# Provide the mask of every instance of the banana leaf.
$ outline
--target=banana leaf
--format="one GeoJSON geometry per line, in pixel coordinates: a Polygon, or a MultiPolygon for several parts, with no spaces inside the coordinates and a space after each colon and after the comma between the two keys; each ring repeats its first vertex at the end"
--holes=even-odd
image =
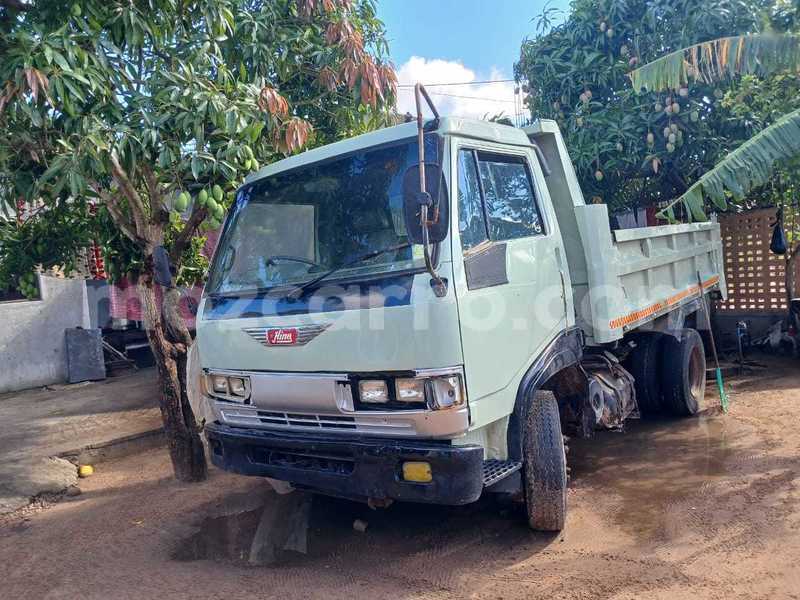
{"type": "Polygon", "coordinates": [[[705,199],[709,199],[721,210],[727,209],[727,195],[731,194],[738,199],[745,197],[750,191],[767,183],[770,179],[776,162],[789,159],[800,154],[800,109],[786,115],[745,142],[729,154],[693,184],[687,191],[658,213],[659,217],[669,219],[674,205],[683,202],[694,220],[707,220],[703,207],[705,199]]]}
{"type": "Polygon", "coordinates": [[[697,44],[675,51],[628,73],[635,91],[654,92],[677,89],[695,82],[710,84],[732,76],[750,74],[762,77],[781,71],[800,72],[800,35],[782,34],[753,34],[721,38],[697,44]]]}

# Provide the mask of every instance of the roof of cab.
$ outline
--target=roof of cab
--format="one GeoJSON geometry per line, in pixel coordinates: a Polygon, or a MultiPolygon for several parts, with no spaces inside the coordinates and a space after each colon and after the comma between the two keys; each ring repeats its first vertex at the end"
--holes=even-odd
{"type": "MultiPolygon", "coordinates": [[[[397,141],[413,138],[417,133],[416,121],[385,128],[299,153],[266,166],[246,178],[247,183],[285,171],[367,148],[397,141]]],[[[530,142],[524,131],[514,127],[481,120],[445,117],[440,120],[439,128],[435,132],[444,135],[451,135],[515,145],[529,146],[530,142]]]]}

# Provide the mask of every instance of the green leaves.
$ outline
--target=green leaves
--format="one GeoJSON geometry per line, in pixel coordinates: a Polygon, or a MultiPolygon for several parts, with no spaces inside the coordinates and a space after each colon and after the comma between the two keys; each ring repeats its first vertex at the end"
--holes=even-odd
{"type": "Polygon", "coordinates": [[[199,177],[202,167],[199,156],[196,154],[191,157],[190,165],[191,163],[191,171],[193,176],[196,181],[199,180],[199,177]]]}
{"type": "MultiPolygon", "coordinates": [[[[762,15],[781,4],[775,0],[720,0],[709,4],[692,0],[609,0],[602,2],[573,2],[568,17],[553,27],[550,11],[543,17],[552,27],[536,38],[523,41],[515,73],[521,83],[529,88],[527,99],[533,118],[552,118],[559,122],[586,197],[608,203],[612,211],[662,202],[682,195],[700,176],[737,146],[790,110],[799,108],[800,90],[797,75],[797,36],[738,35],[744,32],[756,32],[764,26],[762,15]],[[770,79],[785,78],[780,89],[758,89],[744,78],[727,76],[731,68],[757,74],[771,73],[770,79]],[[666,49],[683,48],[700,40],[721,40],[696,45],[696,63],[691,47],[663,58],[666,49]],[[635,71],[635,90],[627,74],[638,65],[651,64],[635,71]],[[791,75],[783,75],[781,68],[793,64],[791,75]],[[675,139],[661,135],[668,126],[675,139]],[[594,176],[599,169],[605,175],[601,181],[594,176]],[[724,87],[717,83],[719,73],[726,82],[724,87]],[[581,101],[589,90],[591,94],[588,102],[581,101]]],[[[696,218],[703,204],[691,200],[696,218]]]]}
{"type": "Polygon", "coordinates": [[[35,283],[32,277],[33,272],[40,266],[46,269],[53,267],[68,267],[66,272],[72,272],[78,250],[88,245],[92,238],[92,231],[87,226],[88,215],[84,204],[80,202],[59,202],[19,225],[14,221],[0,221],[0,289],[19,289],[27,296],[31,297],[31,286],[35,283]]]}
{"type": "Polygon", "coordinates": [[[675,51],[632,71],[629,75],[634,90],[657,91],[671,90],[700,81],[709,84],[731,77],[750,74],[762,77],[781,71],[800,71],[800,35],[755,34],[721,38],[697,44],[675,51]]]}
{"type": "MultiPolygon", "coordinates": [[[[787,73],[800,73],[800,36],[788,35],[762,34],[720,38],[687,47],[664,56],[630,73],[630,79],[635,90],[655,91],[673,89],[696,82],[711,84],[727,78],[744,77],[739,83],[740,91],[735,100],[728,97],[723,101],[723,106],[738,111],[742,118],[751,123],[765,112],[772,113],[774,106],[767,109],[753,107],[762,100],[752,100],[752,90],[757,86],[755,77],[766,77],[778,73],[777,82],[788,81],[794,85],[796,98],[797,78],[787,73]],[[751,95],[751,101],[741,104],[746,93],[751,95]]],[[[800,155],[800,111],[794,110],[759,132],[724,157],[667,207],[661,214],[665,218],[673,216],[672,207],[680,202],[686,206],[688,215],[697,220],[705,219],[704,204],[706,199],[710,200],[721,210],[726,210],[729,197],[740,204],[751,192],[769,182],[777,164],[800,155]]],[[[775,95],[774,87],[767,86],[765,90],[775,95]]]]}
{"type": "MultiPolygon", "coordinates": [[[[191,201],[185,210],[167,216],[179,191],[195,197],[202,189],[222,191],[224,200],[204,222],[218,227],[235,189],[251,171],[309,143],[323,143],[390,122],[394,75],[384,59],[387,46],[370,0],[332,3],[330,11],[317,10],[300,18],[294,0],[186,0],[153,0],[120,4],[94,0],[80,0],[80,12],[58,3],[42,2],[2,25],[3,58],[0,65],[0,189],[3,198],[45,201],[42,219],[63,202],[81,205],[89,199],[111,205],[96,218],[115,230],[102,233],[118,273],[125,273],[126,263],[141,265],[141,251],[129,248],[160,227],[183,228],[193,215],[191,201]],[[361,93],[362,73],[354,73],[354,94],[339,77],[347,42],[350,54],[371,65],[369,94],[361,93]],[[263,111],[257,101],[265,88],[273,89],[272,110],[263,111]],[[326,33],[332,27],[343,37],[341,44],[326,43],[326,33]],[[119,156],[119,170],[112,165],[111,154],[119,156]]],[[[95,221],[84,214],[84,231],[95,221]]]]}
{"type": "Polygon", "coordinates": [[[739,201],[754,189],[767,183],[771,178],[776,163],[800,155],[800,109],[785,116],[744,143],[720,161],[714,168],[707,172],[684,193],[669,205],[668,209],[680,202],[684,203],[695,220],[706,220],[703,208],[705,198],[711,200],[721,210],[726,210],[728,194],[739,201]]]}

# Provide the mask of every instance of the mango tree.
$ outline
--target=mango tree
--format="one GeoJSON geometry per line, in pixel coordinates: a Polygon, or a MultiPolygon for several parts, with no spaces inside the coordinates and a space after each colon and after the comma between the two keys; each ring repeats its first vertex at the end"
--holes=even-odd
{"type": "Polygon", "coordinates": [[[796,27],[797,5],[773,0],[719,0],[711,3],[692,0],[574,0],[565,19],[548,9],[539,19],[539,36],[524,41],[514,73],[528,91],[527,102],[533,116],[557,119],[563,131],[581,183],[589,198],[608,203],[613,210],[664,202],[683,194],[701,174],[709,170],[719,158],[748,137],[721,102],[727,92],[736,88],[737,82],[700,80],[685,84],[641,92],[633,87],[627,73],[668,53],[696,43],[768,28],[781,31],[796,27]]]}
{"type": "MultiPolygon", "coordinates": [[[[192,338],[177,310],[179,294],[174,277],[197,252],[201,226],[218,226],[244,177],[265,163],[307,146],[380,125],[391,117],[387,107],[393,103],[396,81],[391,65],[382,59],[387,47],[371,0],[81,0],[69,5],[54,0],[0,3],[0,192],[13,204],[22,199],[37,208],[36,218],[46,221],[61,211],[70,214],[68,233],[52,227],[44,250],[52,255],[48,262],[64,262],[74,243],[73,229],[99,228],[126,250],[114,255],[135,260],[149,341],[156,359],[161,390],[161,409],[176,477],[185,481],[201,480],[207,473],[198,425],[186,397],[186,355],[192,338]],[[172,282],[163,289],[162,307],[154,278],[154,253],[165,246],[175,269],[172,282]],[[102,210],[93,218],[86,204],[96,201],[102,210]]],[[[0,276],[6,285],[17,285],[24,274],[6,266],[38,264],[37,247],[23,234],[0,255],[0,276]]]]}
{"type": "Polygon", "coordinates": [[[766,190],[772,200],[781,206],[790,245],[786,254],[786,288],[789,298],[794,297],[794,276],[799,250],[797,214],[800,203],[797,194],[800,187],[800,95],[797,88],[800,75],[800,36],[767,34],[728,37],[705,42],[680,49],[630,72],[632,87],[645,93],[706,84],[732,78],[738,80],[737,92],[726,97],[722,103],[743,122],[752,135],[721,158],[664,208],[665,217],[674,218],[673,208],[681,204],[697,219],[705,219],[705,205],[712,203],[721,210],[727,210],[730,201],[741,205],[751,195],[766,190]]]}

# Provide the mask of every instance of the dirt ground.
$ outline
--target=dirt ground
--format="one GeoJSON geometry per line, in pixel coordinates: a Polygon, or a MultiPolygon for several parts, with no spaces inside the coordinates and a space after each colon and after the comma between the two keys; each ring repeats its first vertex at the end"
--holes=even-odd
{"type": "MultiPolygon", "coordinates": [[[[258,512],[247,512],[231,518],[215,517],[227,505],[267,495],[265,482],[214,471],[202,485],[180,485],[172,480],[166,451],[155,451],[99,465],[96,474],[82,483],[83,495],[0,520],[0,595],[4,598],[156,598],[163,600],[178,598],[465,598],[800,598],[800,434],[796,422],[800,399],[800,364],[785,359],[765,372],[732,381],[732,411],[724,416],[712,407],[696,420],[633,423],[626,433],[607,433],[590,442],[570,442],[572,475],[567,529],[559,536],[530,533],[513,508],[489,498],[469,507],[453,508],[395,504],[387,510],[372,511],[365,506],[324,498],[314,500],[308,554],[287,553],[276,567],[247,567],[228,558],[197,558],[211,554],[235,555],[239,535],[253,526],[258,512]],[[364,534],[351,527],[357,517],[370,523],[364,534]],[[207,535],[213,535],[217,545],[209,547],[207,535]]],[[[708,387],[708,400],[717,401],[713,387],[708,387]]]]}
{"type": "MultiPolygon", "coordinates": [[[[150,368],[96,382],[55,385],[9,393],[0,394],[0,516],[27,505],[31,497],[44,492],[61,490],[75,482],[75,471],[67,461],[50,458],[73,453],[155,433],[162,427],[155,370],[150,368]]],[[[154,434],[150,439],[159,442],[159,436],[154,434]]]]}

